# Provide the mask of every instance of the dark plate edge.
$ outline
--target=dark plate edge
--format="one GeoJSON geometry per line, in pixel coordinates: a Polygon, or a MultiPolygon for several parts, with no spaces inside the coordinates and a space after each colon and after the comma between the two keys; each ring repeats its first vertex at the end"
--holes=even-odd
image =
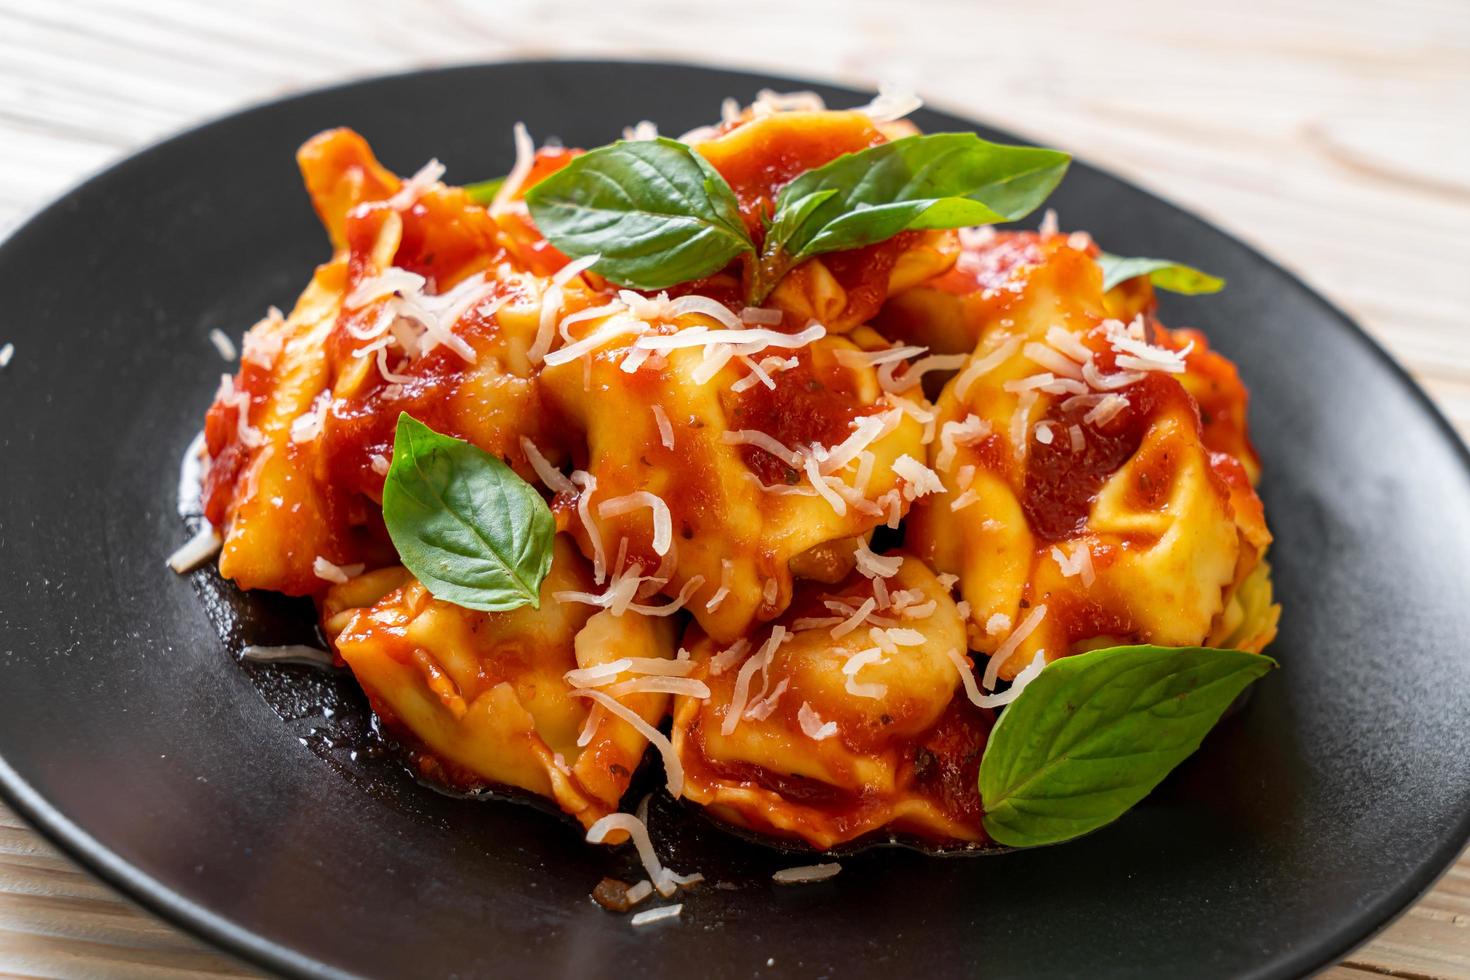
{"type": "MultiPolygon", "coordinates": [[[[113,853],[45,800],[0,756],[0,798],[56,848],[139,906],[248,964],[299,977],[344,979],[354,976],[301,955],[247,930],[174,892],[113,853]]],[[[296,100],[401,78],[455,73],[487,66],[581,65],[590,67],[629,64],[700,71],[711,70],[748,74],[797,86],[820,85],[857,92],[850,84],[809,77],[798,78],[752,66],[714,65],[658,59],[546,58],[456,62],[377,75],[367,75],[237,107],[145,145],[95,171],[28,215],[0,242],[0,258],[75,193],[182,140],[243,115],[265,112],[296,100]]],[[[1464,813],[1449,843],[1419,865],[1406,886],[1315,947],[1288,953],[1273,966],[1251,971],[1249,977],[1307,977],[1331,966],[1363,946],[1398,919],[1446,875],[1470,840],[1470,813],[1464,813]]],[[[1074,163],[1118,184],[1143,194],[1204,230],[1221,236],[1296,285],[1401,382],[1450,443],[1462,466],[1470,476],[1470,450],[1440,409],[1401,364],[1350,316],[1287,268],[1229,230],[1209,222],[1162,195],[1082,160],[1074,163]]],[[[969,112],[926,101],[926,108],[975,124],[969,112]]]]}

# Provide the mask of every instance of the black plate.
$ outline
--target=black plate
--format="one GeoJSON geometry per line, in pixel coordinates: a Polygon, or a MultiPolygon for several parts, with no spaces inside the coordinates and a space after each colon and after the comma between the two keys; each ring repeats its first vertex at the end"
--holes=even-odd
{"type": "MultiPolygon", "coordinates": [[[[703,871],[714,883],[687,896],[683,921],[637,930],[588,901],[590,887],[629,859],[581,844],[574,828],[531,807],[445,798],[335,735],[356,704],[302,670],[243,670],[215,629],[243,610],[246,633],[290,631],[291,607],[253,596],[225,602],[162,564],[186,535],[174,506],[176,469],[224,366],[204,337],[216,325],[237,336],[270,303],[287,306],[328,247],[298,183],[292,151],[315,130],[345,123],[365,133],[388,165],[406,174],[435,154],[461,182],[507,171],[513,121],[572,144],[602,144],[642,117],[676,133],[709,119],[722,97],[805,83],[675,65],[532,63],[460,68],[368,81],[267,105],[200,128],[126,160],[49,207],[0,248],[1,337],[17,347],[0,380],[0,776],[6,799],[79,861],[153,910],[249,959],[289,973],[410,975],[895,974],[1289,976],[1343,956],[1423,892],[1460,851],[1470,829],[1469,636],[1470,473],[1464,448],[1419,390],[1355,325],[1301,283],[1239,242],[1139,189],[1078,163],[1054,199],[1067,227],[1089,229],[1117,253],[1177,256],[1230,278],[1218,297],[1164,299],[1165,322],[1202,325],[1250,384],[1284,622],[1273,652],[1284,665],[1160,790],[1114,826],[1068,845],[977,859],[939,859],[883,848],[849,858],[833,882],[782,890],[768,876],[792,859],[734,839],[670,804],[654,807],[654,835],[676,869],[703,871]]],[[[923,111],[915,119],[927,130],[981,128],[960,119],[923,111]]],[[[838,106],[864,101],[854,92],[815,85],[838,106]]]]}

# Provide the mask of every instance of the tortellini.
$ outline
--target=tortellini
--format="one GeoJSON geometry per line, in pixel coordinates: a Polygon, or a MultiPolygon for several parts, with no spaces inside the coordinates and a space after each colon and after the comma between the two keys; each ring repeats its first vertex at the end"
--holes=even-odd
{"type": "Polygon", "coordinates": [[[673,744],[686,772],[685,796],[731,822],[763,833],[798,838],[823,849],[883,827],[934,839],[977,840],[979,827],[964,817],[979,813],[974,769],[991,719],[964,697],[957,660],[966,648],[964,623],[947,588],[917,558],[896,554],[903,564],[880,586],[890,594],[889,608],[880,616],[859,615],[874,607],[875,582],[856,572],[834,588],[804,583],[787,614],[733,648],[699,633],[690,645],[696,671],[712,691],[708,699],[680,697],[674,711],[673,744]]]}
{"type": "MultiPolygon", "coordinates": [[[[1260,651],[1276,632],[1258,460],[1247,436],[1247,394],[1233,365],[1197,332],[1164,328],[1146,279],[1103,290],[1097,249],[1085,234],[915,230],[863,248],[820,254],[792,267],[757,306],[742,290],[749,254],[713,275],[663,291],[621,289],[597,274],[592,256],[571,262],[538,232],[524,193],[582,151],[521,145],[517,166],[491,203],[440,182],[436,163],[405,179],[384,169],[358,134],[336,129],[309,140],[297,159],[332,248],[288,316],[272,312],[246,335],[240,372],[225,380],[206,420],[205,514],[224,537],[219,571],[240,585],[314,597],[330,642],[425,775],[460,788],[507,787],[544,797],[588,827],[617,810],[649,748],[662,755],[669,789],[731,824],[825,849],[882,832],[958,845],[985,842],[976,773],[995,714],[997,684],[1052,659],[1114,643],[1208,644],[1260,651]],[[380,508],[400,413],[496,456],[543,493],[556,520],[552,562],[537,608],[478,613],[436,598],[399,563],[380,508]]],[[[805,171],[914,131],[858,111],[823,112],[806,95],[785,106],[759,102],[686,140],[731,186],[748,233],[759,242],[784,185],[805,171]]]]}
{"type": "MultiPolygon", "coordinates": [[[[1063,246],[1025,270],[1007,301],[1005,319],[985,332],[967,366],[949,383],[938,402],[939,436],[930,446],[931,463],[946,484],[946,493],[922,500],[910,522],[910,546],[941,570],[960,575],[961,594],[969,604],[971,647],[997,656],[994,672],[1009,680],[1040,651],[1052,659],[1092,647],[1134,642],[1179,646],[1204,643],[1217,633],[1237,585],[1256,567],[1270,539],[1258,501],[1240,461],[1205,446],[1197,404],[1177,377],[1188,373],[1182,351],[1148,343],[1141,318],[1128,325],[1107,315],[1098,268],[1083,251],[1063,246]]],[[[1251,642],[1256,649],[1269,640],[1269,630],[1251,642]]]]}
{"type": "MultiPolygon", "coordinates": [[[[672,659],[675,650],[673,625],[669,620],[630,613],[620,616],[552,598],[557,591],[590,587],[590,568],[565,536],[557,536],[552,568],[542,586],[542,608],[487,614],[437,600],[400,568],[370,573],[330,590],[324,611],[335,646],[384,720],[428,750],[419,763],[441,780],[467,788],[490,784],[520,788],[549,798],[587,826],[615,809],[647,747],[647,738],[628,721],[609,712],[592,713],[596,702],[577,696],[565,675],[631,657],[672,659]]],[[[667,693],[627,693],[617,699],[645,722],[653,725],[667,712],[667,693]]]]}
{"type": "MultiPolygon", "coordinates": [[[[541,375],[546,401],[574,428],[585,447],[587,480],[575,499],[562,502],[564,518],[589,558],[611,564],[626,542],[626,559],[659,578],[665,595],[686,597],[688,610],[709,634],[732,642],[756,624],[777,617],[790,602],[796,572],[827,578],[843,574],[852,562],[839,543],[909,509],[894,464],[900,457],[923,458],[922,424],[881,391],[871,366],[845,366],[841,355],[859,350],[846,339],[825,337],[787,355],[767,373],[772,387],[758,382],[734,391],[753,370],[737,359],[706,380],[699,375],[706,363],[704,347],[678,347],[630,374],[621,366],[636,350],[616,342],[574,360],[546,368],[541,375]],[[840,468],[819,461],[809,450],[841,444],[869,425],[877,435],[840,468]],[[618,503],[633,494],[649,494],[626,511],[618,503]],[[667,520],[666,541],[660,541],[658,523],[667,520]]],[[[720,327],[705,316],[680,315],[667,336],[674,343],[686,331],[720,327]]],[[[593,322],[586,333],[607,327],[593,322]]]]}

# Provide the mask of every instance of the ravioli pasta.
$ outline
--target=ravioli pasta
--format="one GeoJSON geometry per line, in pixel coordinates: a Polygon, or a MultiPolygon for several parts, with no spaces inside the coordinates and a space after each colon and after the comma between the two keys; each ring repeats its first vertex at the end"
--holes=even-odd
{"type": "MultiPolygon", "coordinates": [[[[657,756],[668,789],[724,823],[821,848],[892,833],[939,844],[985,844],[976,768],[1001,704],[1046,662],[1103,646],[1131,643],[1263,650],[1276,633],[1258,461],[1246,429],[1247,394],[1234,368],[1198,331],[1165,328],[1144,278],[1105,291],[1095,243],[1083,232],[914,227],[865,246],[813,256],[784,271],[767,296],[750,301],[751,255],[666,291],[626,289],[560,252],[538,229],[525,193],[579,158],[581,150],[534,146],[520,129],[518,163],[492,200],[449,184],[435,161],[406,179],[385,169],[358,134],[341,128],[311,138],[297,160],[332,249],[289,312],[273,311],[247,332],[238,370],[225,378],[205,420],[204,510],[222,538],[219,571],[241,587],[312,597],[333,650],[425,776],[460,789],[497,788],[541,796],[588,828],[618,811],[645,756],[657,756]],[[438,599],[399,562],[381,513],[397,420],[402,413],[499,458],[542,493],[556,522],[551,564],[536,605],[491,614],[438,599]]],[[[682,139],[732,189],[746,233],[760,241],[784,185],[812,168],[917,132],[878,109],[829,111],[814,98],[769,95],[682,139]]]]}

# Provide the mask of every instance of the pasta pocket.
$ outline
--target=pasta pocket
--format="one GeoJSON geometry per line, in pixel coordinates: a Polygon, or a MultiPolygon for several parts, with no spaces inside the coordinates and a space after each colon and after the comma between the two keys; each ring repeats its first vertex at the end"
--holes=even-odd
{"type": "MultiPolygon", "coordinates": [[[[628,658],[670,660],[674,654],[674,632],[669,621],[630,614],[620,617],[553,600],[553,592],[590,586],[590,569],[565,536],[557,538],[552,568],[543,585],[543,608],[497,613],[476,612],[435,599],[403,570],[393,569],[372,573],[331,589],[324,608],[325,623],[337,649],[386,723],[423,750],[416,756],[422,772],[455,787],[508,786],[544,796],[587,826],[616,809],[649,740],[632,721],[584,696],[568,677],[628,658]]],[[[667,711],[668,693],[650,692],[605,695],[626,714],[652,725],[667,711]]]]}

